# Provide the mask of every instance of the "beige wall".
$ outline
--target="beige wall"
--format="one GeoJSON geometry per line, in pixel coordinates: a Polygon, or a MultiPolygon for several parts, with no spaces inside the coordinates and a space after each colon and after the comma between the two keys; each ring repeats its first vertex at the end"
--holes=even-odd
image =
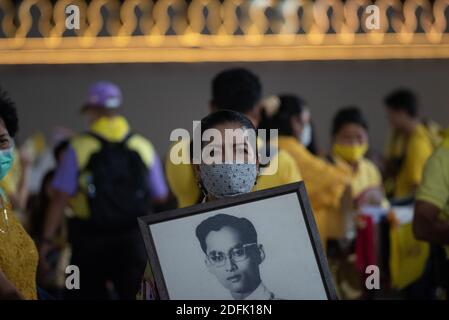
{"type": "Polygon", "coordinates": [[[351,104],[361,105],[369,120],[372,146],[378,150],[382,148],[387,128],[382,99],[387,92],[396,87],[404,85],[416,90],[422,99],[422,114],[432,117],[444,125],[449,125],[449,60],[423,61],[351,61],[260,63],[242,64],[132,64],[98,65],[10,66],[0,66],[1,86],[7,90],[18,105],[21,124],[21,139],[37,130],[43,130],[47,135],[55,125],[68,126],[78,130],[83,129],[83,123],[78,113],[78,108],[82,104],[88,85],[94,81],[105,79],[118,83],[123,88],[125,103],[125,112],[134,128],[151,139],[160,153],[165,153],[169,144],[169,135],[172,129],[182,127],[190,129],[194,120],[198,120],[207,113],[211,78],[221,69],[235,65],[246,66],[259,74],[263,83],[265,95],[277,93],[295,93],[301,95],[309,102],[322,144],[327,147],[330,120],[339,106],[351,104]]]}

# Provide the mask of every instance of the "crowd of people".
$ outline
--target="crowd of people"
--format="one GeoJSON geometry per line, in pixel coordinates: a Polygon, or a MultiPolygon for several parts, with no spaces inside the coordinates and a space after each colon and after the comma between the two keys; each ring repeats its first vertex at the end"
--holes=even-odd
{"type": "MultiPolygon", "coordinates": [[[[260,78],[246,68],[225,69],[215,76],[211,85],[209,112],[201,121],[201,136],[208,128],[223,132],[227,129],[275,129],[279,133],[276,141],[258,139],[254,162],[243,163],[229,162],[221,164],[174,162],[168,155],[161,159],[150,141],[134,131],[121,112],[123,99],[120,87],[104,80],[91,86],[81,112],[88,122],[87,130],[78,134],[67,132],[54,147],[53,167],[40,178],[40,190],[30,192],[30,178],[33,162],[29,145],[16,145],[14,139],[18,130],[18,119],[15,104],[3,90],[0,97],[0,252],[0,299],[155,299],[157,293],[136,218],[148,214],[164,214],[165,210],[184,207],[300,181],[304,181],[322,243],[339,297],[345,299],[401,298],[406,299],[448,299],[449,289],[449,131],[445,131],[435,122],[420,117],[418,99],[414,92],[403,88],[392,91],[384,99],[384,111],[391,127],[384,155],[376,154],[369,146],[370,124],[359,106],[342,106],[333,117],[330,136],[331,146],[327,151],[318,144],[317,133],[322,133],[314,123],[314,107],[296,94],[282,93],[276,96],[264,97],[260,78]],[[66,290],[64,279],[66,265],[76,265],[82,272],[82,286],[77,290],[66,290]],[[368,290],[365,285],[366,268],[371,265],[380,266],[382,285],[380,290],[368,290]],[[269,154],[270,163],[260,163],[260,153],[269,154]]],[[[234,150],[250,158],[253,153],[233,141],[224,141],[215,151],[234,150]]],[[[192,141],[178,141],[169,148],[192,151],[192,141]]],[[[200,141],[202,151],[209,143],[200,141]]]]}

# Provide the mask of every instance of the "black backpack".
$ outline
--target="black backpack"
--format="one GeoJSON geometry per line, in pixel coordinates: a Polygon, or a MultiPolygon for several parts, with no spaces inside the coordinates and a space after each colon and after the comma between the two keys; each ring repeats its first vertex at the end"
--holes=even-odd
{"type": "Polygon", "coordinates": [[[92,133],[87,133],[91,136],[101,142],[101,149],[97,152],[91,155],[87,165],[82,172],[87,180],[87,187],[84,191],[87,197],[90,211],[90,218],[88,222],[91,226],[98,230],[122,230],[137,227],[137,217],[148,214],[150,210],[150,193],[148,185],[148,169],[137,152],[127,147],[127,141],[133,136],[129,133],[122,142],[110,142],[99,136],[92,133]]]}

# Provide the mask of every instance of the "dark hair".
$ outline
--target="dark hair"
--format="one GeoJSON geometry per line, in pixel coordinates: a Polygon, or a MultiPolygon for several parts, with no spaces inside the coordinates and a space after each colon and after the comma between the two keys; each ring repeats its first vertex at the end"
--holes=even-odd
{"type": "Polygon", "coordinates": [[[368,130],[368,124],[362,113],[360,109],[354,106],[351,106],[342,108],[338,111],[334,117],[333,121],[332,130],[332,136],[335,136],[341,129],[344,125],[351,124],[356,124],[362,126],[366,130],[368,130]]]}
{"type": "Polygon", "coordinates": [[[416,117],[418,113],[418,103],[416,95],[412,91],[408,89],[397,89],[385,97],[384,102],[387,107],[392,110],[399,111],[404,111],[411,117],[416,117]]]}
{"type": "Polygon", "coordinates": [[[300,116],[302,113],[304,108],[305,102],[303,99],[295,95],[289,94],[283,94],[278,96],[280,101],[279,110],[267,121],[269,129],[278,129],[279,135],[286,135],[290,136],[294,134],[293,129],[291,123],[291,118],[294,116],[300,116]]]}
{"type": "Polygon", "coordinates": [[[62,140],[54,147],[53,152],[54,159],[58,162],[59,157],[66,151],[69,146],[70,141],[68,140],[62,140]]]}
{"type": "Polygon", "coordinates": [[[243,243],[257,243],[257,233],[252,223],[248,219],[244,218],[237,218],[237,217],[225,214],[217,214],[217,215],[210,217],[203,221],[197,226],[196,231],[196,235],[200,243],[203,252],[207,254],[206,238],[209,233],[213,231],[218,231],[227,226],[231,227],[238,231],[242,238],[243,243]]]}
{"type": "Polygon", "coordinates": [[[215,127],[218,125],[226,123],[239,123],[242,127],[247,129],[256,130],[253,124],[244,114],[230,110],[219,110],[221,111],[214,112],[210,114],[201,120],[201,136],[207,130],[215,127]]]}
{"type": "MultiPolygon", "coordinates": [[[[230,110],[221,110],[212,113],[205,117],[201,121],[201,131],[199,136],[202,138],[204,132],[209,129],[214,128],[220,124],[229,123],[240,123],[241,127],[246,129],[253,130],[257,139],[257,131],[252,122],[244,114],[230,110]]],[[[191,140],[190,147],[190,155],[193,155],[193,140],[191,140]]],[[[258,157],[257,148],[257,142],[256,145],[256,157],[258,157]]],[[[201,141],[201,148],[204,147],[202,139],[201,141]]],[[[194,137],[198,136],[198,134],[194,134],[194,137]]]]}
{"type": "Polygon", "coordinates": [[[218,109],[227,109],[243,113],[246,113],[252,110],[260,100],[262,95],[262,87],[259,79],[255,74],[248,70],[243,68],[236,68],[223,71],[216,75],[212,82],[212,105],[218,109]]]}
{"type": "Polygon", "coordinates": [[[3,121],[8,132],[11,137],[15,137],[17,133],[18,129],[18,118],[15,104],[9,97],[7,93],[0,88],[0,117],[3,121]]]}

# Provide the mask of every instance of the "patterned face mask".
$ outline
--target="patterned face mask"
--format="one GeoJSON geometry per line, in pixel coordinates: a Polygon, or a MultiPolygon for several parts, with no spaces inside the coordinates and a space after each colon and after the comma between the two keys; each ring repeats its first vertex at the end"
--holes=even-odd
{"type": "Polygon", "coordinates": [[[217,198],[221,198],[250,192],[255,184],[257,176],[257,169],[256,164],[246,163],[240,163],[236,164],[200,164],[199,166],[201,179],[206,192],[209,193],[217,198]]]}

